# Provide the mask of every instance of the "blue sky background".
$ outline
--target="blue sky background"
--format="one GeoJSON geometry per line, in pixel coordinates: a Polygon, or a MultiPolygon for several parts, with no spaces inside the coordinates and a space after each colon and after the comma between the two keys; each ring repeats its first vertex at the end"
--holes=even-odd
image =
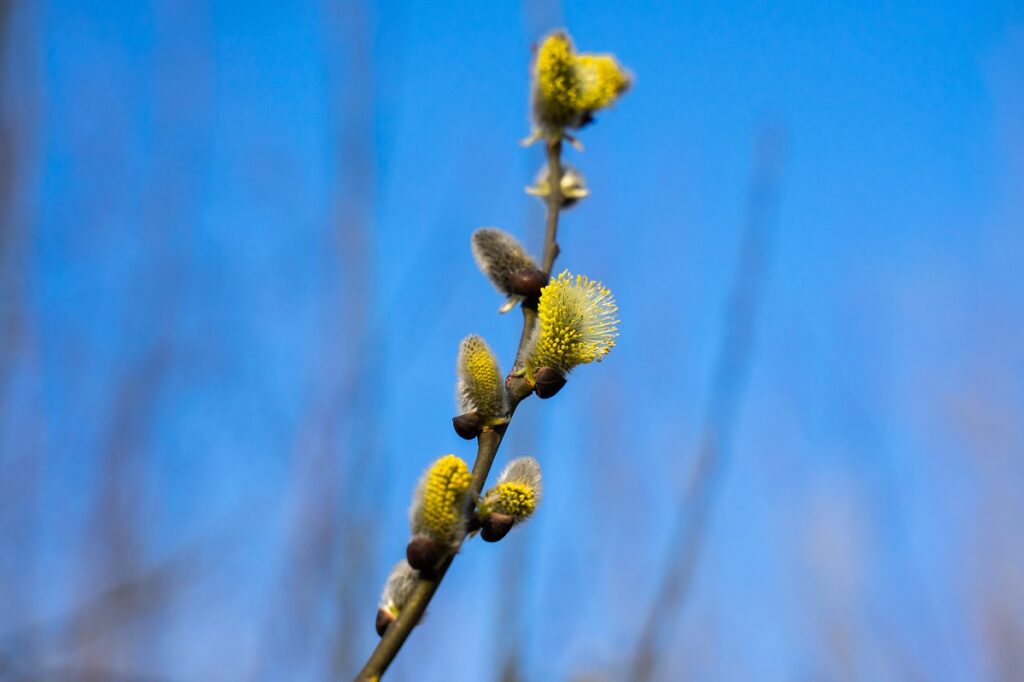
{"type": "Polygon", "coordinates": [[[3,37],[4,240],[0,244],[4,357],[0,394],[0,649],[17,670],[120,670],[171,680],[328,679],[350,679],[373,646],[377,590],[407,541],[406,503],[421,469],[442,453],[475,454],[450,428],[456,347],[466,333],[483,333],[508,367],[519,335],[519,315],[497,316],[500,298],[474,267],[467,244],[475,227],[501,226],[538,251],[544,211],[523,189],[541,164],[540,147],[527,148],[530,46],[548,30],[565,25],[582,50],[614,52],[637,76],[633,90],[580,135],[587,151],[566,154],[587,176],[593,195],[563,216],[559,265],[600,279],[615,292],[622,318],[620,344],[602,365],[581,368],[555,400],[523,403],[498,458],[534,454],[544,466],[547,498],[535,519],[500,544],[468,543],[388,679],[495,680],[505,656],[516,654],[524,680],[620,680],[664,567],[673,512],[694,459],[736,262],[759,132],[767,125],[785,132],[775,220],[752,365],[689,606],[665,613],[661,679],[769,680],[1012,679],[1024,669],[1024,276],[1024,7],[1015,2],[749,3],[352,3],[14,3],[3,37]],[[187,557],[167,596],[72,628],[67,621],[112,585],[187,557]]]}

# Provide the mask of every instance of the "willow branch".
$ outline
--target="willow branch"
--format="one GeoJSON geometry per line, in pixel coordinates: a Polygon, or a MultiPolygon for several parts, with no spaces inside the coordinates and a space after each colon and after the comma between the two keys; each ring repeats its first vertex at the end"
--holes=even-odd
{"type": "MultiPolygon", "coordinates": [[[[356,677],[356,682],[378,682],[395,658],[414,628],[421,620],[429,604],[458,552],[458,548],[443,559],[439,566],[429,573],[422,572],[412,593],[397,618],[387,629],[361,671],[356,677]]],[[[561,141],[549,141],[546,145],[550,191],[548,197],[545,236],[541,268],[549,274],[558,255],[557,234],[559,216],[563,203],[561,188],[561,141]]],[[[467,526],[471,519],[473,504],[482,492],[508,425],[507,424],[483,430],[477,438],[477,454],[473,466],[467,506],[464,512],[467,526]]],[[[537,321],[536,301],[523,301],[523,328],[516,356],[516,362],[506,380],[510,396],[509,422],[519,403],[532,393],[532,388],[520,373],[530,337],[537,321]]]]}
{"type": "Polygon", "coordinates": [[[554,262],[560,251],[557,241],[557,230],[560,211],[563,200],[561,189],[561,179],[562,175],[561,162],[561,156],[562,142],[560,140],[547,143],[546,148],[548,165],[549,193],[547,197],[547,214],[544,250],[542,264],[542,270],[550,275],[554,262]]]}

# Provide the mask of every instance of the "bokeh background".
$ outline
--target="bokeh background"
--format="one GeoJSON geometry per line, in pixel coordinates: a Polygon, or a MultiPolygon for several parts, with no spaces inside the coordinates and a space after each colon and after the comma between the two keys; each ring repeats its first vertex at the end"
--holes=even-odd
{"type": "Polygon", "coordinates": [[[616,293],[622,321],[620,343],[604,363],[579,369],[556,399],[523,403],[497,460],[532,453],[545,468],[546,500],[536,518],[498,545],[468,542],[388,680],[629,680],[739,680],[1024,680],[1024,7],[1018,2],[949,0],[864,3],[453,2],[2,2],[0,17],[0,680],[350,680],[373,647],[377,591],[407,541],[406,503],[420,471],[441,453],[475,454],[451,429],[454,354],[464,334],[483,333],[508,367],[520,332],[519,314],[496,315],[501,299],[474,267],[468,248],[472,229],[496,224],[539,250],[544,208],[522,192],[542,162],[540,147],[527,148],[530,47],[551,28],[567,26],[581,49],[614,52],[637,76],[630,94],[581,134],[587,151],[566,154],[587,175],[593,195],[563,216],[559,265],[601,279],[616,293]]]}

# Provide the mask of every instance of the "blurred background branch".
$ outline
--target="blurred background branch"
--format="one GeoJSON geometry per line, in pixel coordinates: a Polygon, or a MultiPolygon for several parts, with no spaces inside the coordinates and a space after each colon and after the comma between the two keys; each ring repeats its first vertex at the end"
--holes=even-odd
{"type": "Polygon", "coordinates": [[[360,0],[321,5],[322,48],[326,57],[332,139],[333,199],[330,216],[330,246],[324,249],[325,269],[337,278],[324,287],[330,294],[320,307],[322,315],[308,372],[310,379],[303,417],[292,445],[290,499],[294,507],[286,563],[279,585],[275,608],[269,613],[259,677],[272,680],[302,669],[321,678],[354,668],[357,634],[365,625],[359,596],[377,589],[374,583],[375,523],[372,492],[381,470],[377,397],[382,376],[380,331],[371,325],[370,314],[378,294],[366,284],[374,280],[373,222],[377,158],[374,149],[375,85],[372,54],[373,8],[360,0]]]}
{"type": "Polygon", "coordinates": [[[784,149],[783,132],[778,128],[766,128],[758,134],[755,146],[756,157],[748,191],[742,238],[731,291],[726,305],[720,346],[713,371],[711,386],[694,465],[679,502],[667,556],[662,565],[660,584],[651,603],[633,654],[631,680],[642,682],[652,679],[657,667],[659,653],[672,631],[672,625],[684,612],[692,586],[710,515],[728,462],[729,450],[753,355],[755,327],[760,303],[764,296],[765,280],[775,236],[780,175],[784,149]]]}

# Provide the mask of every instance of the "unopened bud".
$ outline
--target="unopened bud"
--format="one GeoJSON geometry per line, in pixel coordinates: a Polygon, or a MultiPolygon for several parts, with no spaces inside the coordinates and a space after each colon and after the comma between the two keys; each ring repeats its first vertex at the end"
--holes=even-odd
{"type": "Polygon", "coordinates": [[[510,287],[512,292],[528,298],[536,298],[540,296],[541,289],[548,284],[550,279],[549,275],[541,270],[533,268],[518,271],[511,276],[510,281],[510,287]]]}
{"type": "Polygon", "coordinates": [[[546,399],[555,396],[567,382],[565,373],[555,368],[549,367],[541,367],[535,371],[534,376],[535,391],[538,397],[542,399],[546,399]]]}
{"type": "Polygon", "coordinates": [[[378,609],[375,625],[377,634],[382,637],[385,633],[389,625],[397,619],[394,613],[384,607],[378,609]]]}
{"type": "Polygon", "coordinates": [[[457,434],[462,438],[467,440],[471,440],[477,437],[480,433],[482,426],[481,418],[478,412],[474,411],[461,415],[452,418],[452,423],[457,434]]]}
{"type": "MultiPolygon", "coordinates": [[[[572,206],[579,200],[590,195],[586,185],[586,181],[582,174],[571,165],[563,165],[560,186],[561,209],[566,209],[572,206]]],[[[545,165],[537,174],[534,185],[525,189],[526,193],[546,199],[551,193],[550,173],[549,168],[545,165]]],[[[589,122],[583,119],[581,126],[589,122]]]]}
{"type": "Polygon", "coordinates": [[[376,630],[379,635],[383,636],[391,622],[395,621],[412,594],[419,578],[419,573],[409,565],[406,560],[401,560],[393,566],[385,585],[381,597],[375,623],[376,630]]]}
{"type": "Polygon", "coordinates": [[[537,268],[537,263],[517,240],[509,234],[497,228],[481,228],[472,234],[471,244],[474,257],[481,271],[485,273],[499,291],[511,297],[501,309],[503,313],[520,301],[512,290],[511,277],[520,270],[537,268]]]}
{"type": "Polygon", "coordinates": [[[437,542],[429,537],[421,535],[414,537],[407,545],[406,555],[409,565],[415,569],[422,571],[426,571],[434,568],[441,558],[441,549],[437,542]]]}
{"type": "Polygon", "coordinates": [[[491,513],[483,520],[480,534],[482,539],[488,542],[496,542],[502,539],[510,530],[514,524],[514,518],[508,514],[491,513]]]}

